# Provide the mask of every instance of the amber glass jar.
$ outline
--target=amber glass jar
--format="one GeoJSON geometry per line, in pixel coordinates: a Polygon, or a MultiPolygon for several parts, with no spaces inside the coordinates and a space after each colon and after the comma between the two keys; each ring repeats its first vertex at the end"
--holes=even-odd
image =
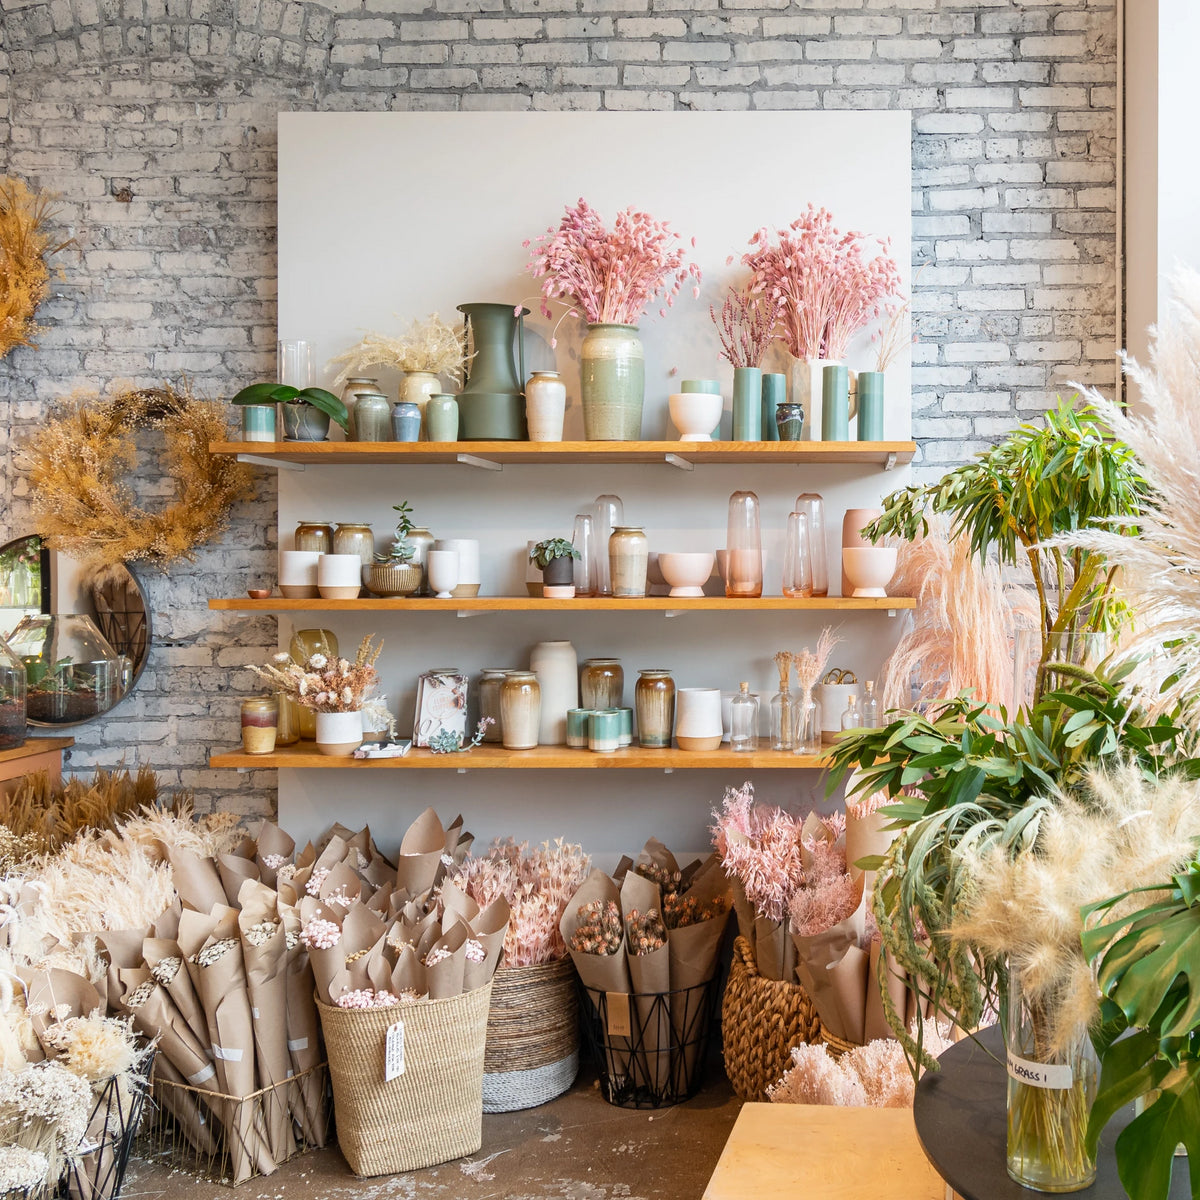
{"type": "Polygon", "coordinates": [[[581,707],[588,709],[605,709],[623,707],[624,674],[618,658],[591,658],[584,661],[581,673],[580,685],[581,695],[581,707]]]}

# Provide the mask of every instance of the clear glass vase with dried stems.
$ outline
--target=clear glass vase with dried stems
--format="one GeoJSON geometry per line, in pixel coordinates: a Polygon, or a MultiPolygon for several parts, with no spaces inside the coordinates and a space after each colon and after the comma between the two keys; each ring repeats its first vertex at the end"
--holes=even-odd
{"type": "Polygon", "coordinates": [[[770,706],[771,732],[771,747],[775,750],[792,751],[795,747],[796,716],[795,699],[790,692],[790,678],[792,663],[792,653],[787,651],[777,651],[773,657],[779,673],[779,692],[772,698],[770,706]]]}

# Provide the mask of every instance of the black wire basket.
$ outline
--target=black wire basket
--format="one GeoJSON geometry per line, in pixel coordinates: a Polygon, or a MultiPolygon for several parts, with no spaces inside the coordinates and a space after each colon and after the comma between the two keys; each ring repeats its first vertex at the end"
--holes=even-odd
{"type": "Polygon", "coordinates": [[[95,1088],[93,1108],[79,1156],[71,1160],[54,1194],[57,1200],[117,1200],[121,1190],[134,1140],[139,1128],[149,1088],[155,1051],[144,1052],[136,1071],[110,1078],[95,1088]]]}
{"type": "Polygon", "coordinates": [[[702,1086],[713,1023],[718,1007],[719,973],[710,980],[689,988],[654,994],[609,993],[579,985],[583,1036],[599,1072],[601,1092],[609,1103],[621,1107],[639,1109],[659,1108],[676,1104],[693,1097],[702,1086]]]}

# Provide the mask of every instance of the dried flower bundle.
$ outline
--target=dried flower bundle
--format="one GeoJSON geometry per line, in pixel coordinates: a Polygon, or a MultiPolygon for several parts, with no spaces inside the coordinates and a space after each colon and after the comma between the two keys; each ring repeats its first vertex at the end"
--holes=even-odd
{"type": "Polygon", "coordinates": [[[251,670],[297,703],[319,712],[358,712],[377,684],[378,674],[374,666],[384,643],[372,647],[373,635],[366,635],[360,644],[353,661],[319,652],[312,654],[301,664],[295,663],[287,652],[278,653],[265,667],[249,666],[251,670]]]}
{"type": "Polygon", "coordinates": [[[307,949],[331,949],[337,946],[341,937],[341,929],[336,923],[322,918],[311,918],[302,928],[299,935],[301,944],[307,949]]]}
{"type": "Polygon", "coordinates": [[[372,1009],[392,1007],[417,999],[415,992],[404,995],[398,995],[386,990],[369,989],[357,989],[345,992],[335,998],[334,1003],[337,1007],[347,1009],[372,1009]]]}
{"type": "Polygon", "coordinates": [[[527,843],[517,844],[511,840],[495,841],[484,856],[467,856],[452,877],[452,882],[483,908],[500,896],[507,898],[511,911],[504,941],[504,963],[513,968],[556,961],[567,953],[558,924],[569,900],[590,871],[590,860],[579,845],[566,843],[561,838],[544,842],[530,852],[527,843]]]}
{"type": "Polygon", "coordinates": [[[54,1053],[57,1061],[81,1078],[96,1083],[133,1070],[142,1054],[128,1021],[95,1013],[89,1016],[74,1017],[50,1023],[40,1037],[44,1048],[54,1053]]]}
{"type": "Polygon", "coordinates": [[[1081,907],[1170,876],[1193,859],[1200,832],[1200,787],[1172,775],[1149,781],[1138,768],[1128,764],[1110,771],[1093,770],[1078,794],[1058,794],[1045,806],[1032,830],[1034,846],[1010,845],[1000,839],[963,851],[964,892],[961,906],[950,929],[950,938],[973,954],[986,973],[988,963],[1006,963],[1009,973],[1017,973],[1031,1008],[1043,1013],[1045,1044],[1051,1054],[1061,1051],[1081,1028],[1093,1024],[1098,1017],[1098,992],[1092,969],[1083,956],[1081,907]]]}
{"type": "Polygon", "coordinates": [[[0,272],[0,360],[16,346],[35,346],[33,339],[38,330],[34,322],[36,311],[48,294],[50,273],[46,259],[74,244],[69,240],[56,244],[45,228],[57,214],[50,194],[33,192],[21,179],[0,177],[0,272]]]}
{"type": "MultiPolygon", "coordinates": [[[[0,1071],[0,1145],[18,1147],[46,1159],[46,1182],[53,1184],[61,1174],[66,1161],[78,1154],[87,1127],[92,1105],[92,1090],[87,1082],[56,1061],[51,1060],[34,1064],[18,1072],[0,1071]]],[[[18,1155],[17,1168],[30,1173],[38,1159],[18,1155]]]]}
{"type": "Polygon", "coordinates": [[[752,291],[781,305],[782,337],[794,358],[842,360],[852,335],[879,315],[883,301],[898,292],[900,280],[896,262],[886,253],[889,242],[878,240],[879,253],[870,260],[863,260],[864,234],[836,230],[831,213],[810,204],[807,213],[773,235],[764,227],[751,236],[749,249],[740,260],[753,271],[752,291]]]}
{"type": "Polygon", "coordinates": [[[559,226],[526,243],[532,257],[526,268],[536,278],[543,278],[541,312],[550,319],[548,299],[565,300],[573,314],[582,314],[589,324],[610,323],[636,326],[649,307],[662,295],[664,305],[658,312],[664,317],[687,278],[694,278],[693,296],[699,296],[700,267],[688,261],[678,235],[665,223],[630,207],[618,213],[610,232],[597,212],[581,198],[575,207],[567,206],[559,226]]]}
{"type": "Polygon", "coordinates": [[[816,686],[824,674],[832,651],[842,640],[829,627],[825,627],[820,634],[815,652],[809,650],[807,646],[792,655],[792,662],[795,668],[798,682],[803,691],[809,691],[816,686]]]}
{"type": "Polygon", "coordinates": [[[579,921],[569,945],[569,949],[582,953],[609,956],[617,954],[622,948],[622,922],[620,908],[612,901],[595,900],[579,907],[579,921]]]}
{"type": "Polygon", "coordinates": [[[667,939],[666,929],[660,912],[651,906],[644,914],[635,909],[631,909],[626,916],[627,947],[630,954],[637,957],[665,947],[667,939]]]}
{"type": "Polygon", "coordinates": [[[779,688],[780,692],[789,690],[790,676],[795,656],[791,651],[782,650],[774,653],[773,660],[777,668],[779,679],[779,688]]]}
{"type": "Polygon", "coordinates": [[[722,349],[720,354],[735,368],[758,368],[771,343],[775,338],[775,329],[781,314],[782,300],[762,293],[744,292],[732,288],[727,292],[719,315],[710,305],[710,317],[717,330],[722,349]]]}
{"type": "Polygon", "coordinates": [[[443,321],[437,313],[432,313],[423,321],[414,319],[406,331],[396,337],[368,331],[353,347],[330,360],[331,364],[343,364],[332,384],[340,388],[348,379],[374,367],[384,367],[405,373],[426,372],[442,376],[454,383],[461,381],[463,366],[463,344],[459,333],[443,321]]]}

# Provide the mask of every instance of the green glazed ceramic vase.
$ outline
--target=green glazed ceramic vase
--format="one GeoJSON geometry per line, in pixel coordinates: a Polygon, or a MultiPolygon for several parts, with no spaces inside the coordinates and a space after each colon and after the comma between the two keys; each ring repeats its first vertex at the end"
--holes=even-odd
{"type": "Polygon", "coordinates": [[[581,346],[581,394],[586,440],[636,441],[641,437],[645,371],[643,347],[636,326],[616,324],[591,324],[581,346]]]}
{"type": "Polygon", "coordinates": [[[884,373],[877,371],[864,371],[857,374],[858,417],[857,432],[857,441],[882,441],[884,437],[884,373]]]}
{"type": "Polygon", "coordinates": [[[732,420],[732,441],[757,441],[762,439],[762,370],[757,367],[735,367],[733,377],[732,420]]]}

